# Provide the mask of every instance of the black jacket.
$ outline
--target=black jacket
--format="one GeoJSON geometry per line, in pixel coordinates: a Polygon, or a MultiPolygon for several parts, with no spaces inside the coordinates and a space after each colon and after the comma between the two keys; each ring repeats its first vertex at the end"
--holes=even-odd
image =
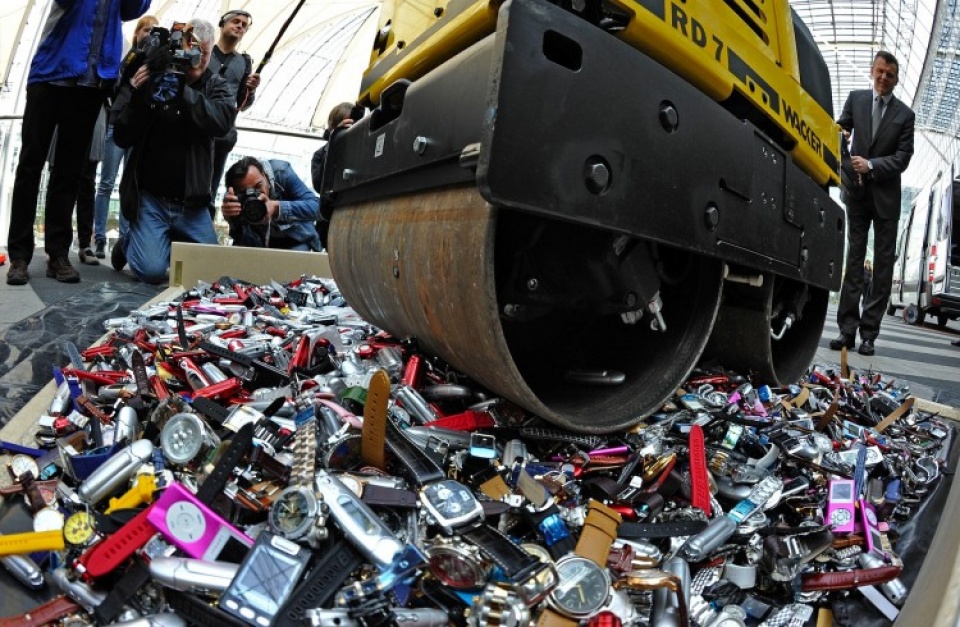
{"type": "MultiPolygon", "coordinates": [[[[155,137],[152,131],[155,104],[149,104],[141,93],[129,93],[117,99],[116,120],[114,126],[114,141],[120,148],[131,148],[120,186],[121,209],[124,217],[133,222],[137,221],[140,202],[138,179],[141,156],[153,142],[175,141],[187,151],[184,202],[190,208],[205,208],[210,200],[210,183],[213,167],[213,143],[215,138],[225,136],[233,126],[236,113],[235,97],[226,81],[207,69],[196,82],[183,88],[183,93],[175,105],[188,122],[192,132],[181,138],[155,137]]],[[[133,92],[128,82],[121,87],[122,91],[133,92]]]]}

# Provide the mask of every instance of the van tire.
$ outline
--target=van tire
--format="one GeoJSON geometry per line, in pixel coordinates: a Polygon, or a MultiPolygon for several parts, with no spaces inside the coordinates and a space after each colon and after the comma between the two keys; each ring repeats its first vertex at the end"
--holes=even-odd
{"type": "Polygon", "coordinates": [[[926,312],[913,303],[904,308],[902,316],[904,322],[909,325],[916,326],[922,326],[925,320],[926,312]]]}

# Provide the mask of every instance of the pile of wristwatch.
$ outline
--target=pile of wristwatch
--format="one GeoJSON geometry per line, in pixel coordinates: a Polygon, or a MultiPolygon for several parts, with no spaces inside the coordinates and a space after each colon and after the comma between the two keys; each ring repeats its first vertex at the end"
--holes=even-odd
{"type": "Polygon", "coordinates": [[[304,277],[289,284],[256,285],[225,279],[106,322],[106,339],[85,351],[65,345],[63,366],[54,370],[58,393],[37,420],[32,442],[1,442],[10,483],[0,490],[10,504],[30,508],[33,530],[0,535],[0,562],[23,587],[48,591],[51,600],[21,616],[0,619],[0,625],[83,624],[185,625],[441,626],[558,627],[800,625],[831,617],[840,624],[863,606],[892,621],[906,597],[897,547],[899,531],[940,481],[953,429],[917,407],[907,388],[877,373],[816,365],[798,384],[776,389],[725,371],[696,371],[672,400],[628,432],[594,436],[558,429],[486,391],[417,347],[415,339],[390,337],[357,317],[329,280],[304,277]]]}

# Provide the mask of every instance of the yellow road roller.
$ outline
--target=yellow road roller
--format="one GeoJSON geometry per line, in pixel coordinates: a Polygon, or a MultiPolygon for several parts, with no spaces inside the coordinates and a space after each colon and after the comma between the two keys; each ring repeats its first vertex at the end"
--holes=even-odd
{"type": "Polygon", "coordinates": [[[440,357],[486,387],[552,423],[579,432],[603,433],[630,427],[660,407],[704,356],[775,385],[797,380],[809,364],[822,332],[829,290],[840,287],[845,214],[827,193],[839,181],[839,130],[833,120],[829,73],[808,30],[783,0],[538,0],[415,2],[387,0],[358,99],[370,115],[331,136],[322,195],[334,208],[328,243],[332,272],[349,303],[368,320],[440,357]]]}

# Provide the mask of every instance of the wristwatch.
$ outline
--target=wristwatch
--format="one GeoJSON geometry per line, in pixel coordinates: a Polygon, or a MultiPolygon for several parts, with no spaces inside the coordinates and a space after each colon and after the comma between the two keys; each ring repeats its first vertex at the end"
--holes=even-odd
{"type": "Polygon", "coordinates": [[[291,484],[278,495],[272,504],[268,516],[268,522],[273,531],[288,540],[309,545],[313,548],[319,548],[319,542],[327,538],[326,517],[314,485],[316,460],[316,417],[311,413],[309,418],[298,424],[294,444],[294,463],[291,473],[291,484]]]}
{"type": "Polygon", "coordinates": [[[158,532],[148,520],[153,504],[139,513],[117,531],[101,541],[96,543],[79,557],[77,569],[87,578],[96,578],[104,576],[114,571],[120,564],[148,542],[158,532]]]}
{"type": "Polygon", "coordinates": [[[177,465],[186,465],[198,458],[203,450],[213,448],[219,445],[220,440],[197,414],[182,412],[174,415],[166,422],[160,434],[160,445],[165,458],[171,463],[177,465]]]}
{"type": "Polygon", "coordinates": [[[92,512],[88,510],[80,510],[70,515],[64,523],[63,529],[63,533],[66,543],[75,548],[83,548],[89,546],[95,542],[100,536],[97,529],[96,520],[92,512]]]}
{"type": "Polygon", "coordinates": [[[477,596],[471,609],[471,617],[475,619],[477,627],[527,627],[530,623],[530,610],[524,604],[512,587],[501,582],[491,582],[484,589],[481,595],[477,596]]]}
{"type": "Polygon", "coordinates": [[[222,453],[215,466],[200,485],[196,495],[201,502],[210,505],[217,495],[221,493],[235,468],[251,448],[253,444],[253,435],[254,427],[253,423],[248,423],[240,427],[230,440],[227,449],[222,453]]]}
{"type": "Polygon", "coordinates": [[[537,627],[575,627],[580,620],[592,617],[605,605],[611,594],[611,580],[606,568],[606,563],[610,548],[616,537],[621,518],[617,512],[595,500],[591,500],[588,505],[588,512],[574,552],[557,561],[556,568],[559,578],[559,584],[547,598],[547,605],[537,621],[537,627]]]}
{"type": "Polygon", "coordinates": [[[464,590],[480,588],[486,584],[492,569],[493,562],[480,551],[479,547],[462,541],[458,538],[438,535],[432,541],[425,551],[431,572],[446,585],[452,588],[464,590]]]}
{"type": "MultiPolygon", "coordinates": [[[[494,528],[484,523],[484,510],[470,489],[457,481],[447,479],[428,484],[420,490],[420,499],[430,521],[440,528],[443,533],[449,536],[457,536],[475,546],[488,558],[501,568],[506,579],[512,582],[529,581],[530,576],[535,576],[543,567],[539,559],[525,551],[494,528]]],[[[438,558],[434,560],[428,548],[427,553],[433,573],[443,581],[457,581],[463,579],[463,574],[458,572],[468,567],[458,565],[454,573],[444,569],[452,565],[452,560],[438,558]]],[[[469,567],[480,570],[483,565],[473,562],[469,567]]]]}

